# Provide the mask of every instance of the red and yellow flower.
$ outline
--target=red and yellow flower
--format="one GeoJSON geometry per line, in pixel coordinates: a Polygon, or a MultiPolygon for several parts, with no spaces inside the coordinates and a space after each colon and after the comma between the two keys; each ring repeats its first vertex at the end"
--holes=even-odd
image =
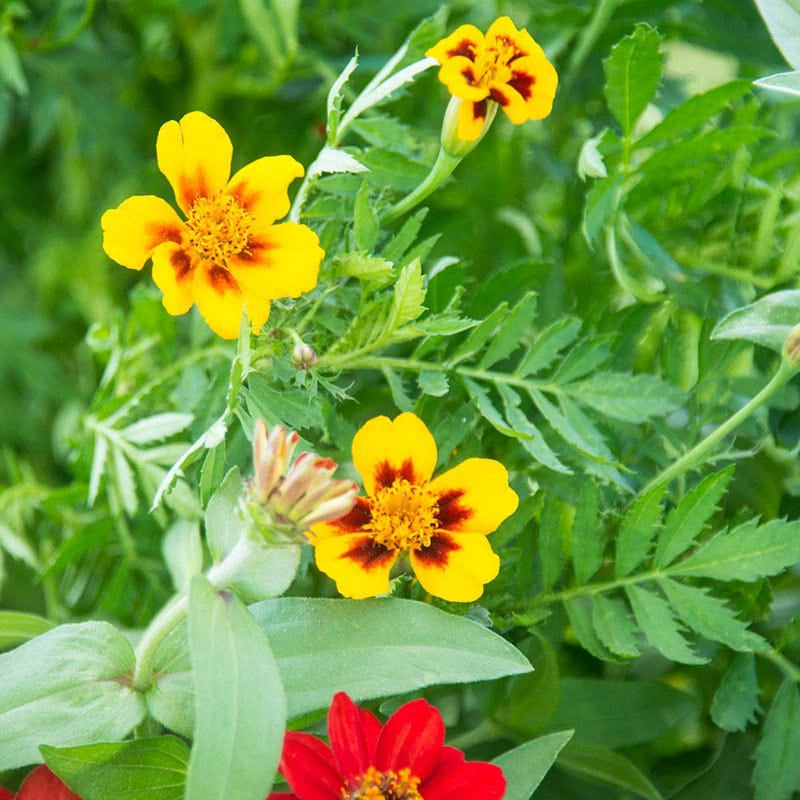
{"type": "Polygon", "coordinates": [[[363,598],[388,593],[390,573],[400,554],[408,550],[410,563],[421,585],[431,594],[453,602],[470,602],[482,595],[484,584],[497,577],[500,562],[485,537],[518,508],[518,497],[508,484],[508,472],[498,461],[473,457],[431,480],[437,458],[437,445],[424,423],[414,413],[404,413],[392,420],[381,415],[366,422],[353,438],[352,455],[368,496],[359,496],[350,512],[337,520],[311,526],[311,539],[318,568],[335,580],[340,593],[351,598],[363,598]]]}
{"type": "Polygon", "coordinates": [[[494,21],[485,35],[473,25],[463,25],[427,51],[426,55],[440,62],[439,79],[459,102],[457,112],[457,138],[471,143],[480,137],[498,105],[514,124],[546,118],[551,111],[558,80],[556,70],[526,29],[517,30],[510,17],[503,16],[494,21]]]}
{"type": "Polygon", "coordinates": [[[168,313],[180,316],[195,304],[211,329],[224,338],[237,338],[244,306],[254,332],[258,332],[269,316],[271,299],[295,297],[314,288],[323,253],[315,233],[305,225],[289,222],[273,224],[289,212],[288,185],[303,174],[303,167],[289,155],[259,158],[230,176],[233,147],[226,131],[214,120],[198,110],[162,125],[156,143],[158,166],[171,185],[185,220],[164,200],[155,196],[132,196],[100,219],[104,234],[103,248],[110,258],[129,269],[139,270],[152,258],[154,281],[163,294],[163,304],[168,313]]]}
{"type": "Polygon", "coordinates": [[[0,800],[82,800],[79,796],[70,790],[46,765],[40,765],[29,774],[17,794],[0,787],[0,800]]]}
{"type": "Polygon", "coordinates": [[[312,735],[296,732],[286,732],[279,770],[292,789],[291,793],[272,793],[267,800],[438,800],[501,800],[505,791],[506,781],[500,768],[490,763],[465,761],[463,753],[455,748],[444,745],[445,729],[440,713],[424,700],[416,700],[403,705],[383,725],[367,710],[359,708],[344,692],[333,697],[328,719],[329,746],[312,735]]]}

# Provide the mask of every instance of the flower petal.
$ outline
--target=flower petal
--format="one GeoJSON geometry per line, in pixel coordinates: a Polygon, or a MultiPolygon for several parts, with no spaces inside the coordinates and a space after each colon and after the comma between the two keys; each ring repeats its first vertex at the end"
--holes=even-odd
{"type": "Polygon", "coordinates": [[[319,268],[324,252],[319,246],[318,235],[305,225],[288,222],[279,225],[265,226],[262,230],[251,233],[247,249],[232,258],[229,263],[232,272],[246,297],[273,299],[298,296],[313,289],[316,285],[319,268]]]}
{"type": "Polygon", "coordinates": [[[478,83],[480,77],[476,71],[476,65],[466,57],[458,56],[445,62],[439,71],[439,79],[447,88],[451,95],[467,100],[477,101],[486,98],[488,94],[488,89],[478,83]]]}
{"type": "Polygon", "coordinates": [[[0,800],[14,800],[15,796],[14,793],[7,789],[0,787],[0,800]]]}
{"type": "Polygon", "coordinates": [[[312,541],[317,567],[336,582],[337,589],[343,596],[358,599],[384,594],[389,591],[389,575],[398,553],[374,542],[371,537],[360,534],[348,534],[322,539],[317,542],[312,541]]]}
{"type": "Polygon", "coordinates": [[[373,495],[379,488],[390,486],[397,478],[403,478],[412,483],[418,484],[427,482],[432,474],[437,460],[437,450],[435,440],[422,420],[413,413],[404,412],[392,420],[384,416],[372,418],[361,427],[353,439],[352,450],[354,465],[361,476],[367,493],[373,495]]]}
{"type": "Polygon", "coordinates": [[[465,24],[456,29],[453,33],[441,40],[435,45],[426,51],[425,55],[438,61],[442,64],[455,57],[465,57],[473,62],[484,41],[484,35],[476,26],[465,24]]]}
{"type": "Polygon", "coordinates": [[[387,721],[378,739],[375,760],[375,766],[382,771],[392,770],[397,771],[403,768],[409,768],[414,775],[424,781],[434,770],[444,745],[445,729],[440,712],[426,701],[421,699],[404,704],[387,721]]]}
{"type": "Polygon", "coordinates": [[[159,129],[156,146],[158,165],[172,187],[179,206],[187,215],[197,197],[212,197],[224,188],[229,178],[233,147],[230,139],[221,125],[203,112],[195,111],[184,115],[180,121],[170,120],[159,129]]]}
{"type": "Polygon", "coordinates": [[[487,534],[493,531],[516,510],[519,501],[517,494],[508,486],[508,472],[502,464],[492,459],[470,458],[434,479],[429,488],[439,496],[438,521],[442,529],[455,532],[487,534]]]}
{"type": "Polygon", "coordinates": [[[314,544],[323,539],[344,534],[361,532],[366,525],[372,520],[371,511],[368,499],[364,497],[357,497],[354,505],[350,512],[334,521],[317,523],[311,526],[309,538],[310,542],[314,544]]]}
{"type": "Polygon", "coordinates": [[[491,100],[495,101],[506,114],[513,124],[521,124],[528,120],[528,108],[522,97],[512,86],[495,81],[491,81],[489,89],[489,96],[491,100]]]}
{"type": "Polygon", "coordinates": [[[116,208],[107,210],[101,218],[101,226],[103,230],[103,248],[108,256],[118,263],[130,269],[140,270],[152,255],[154,249],[163,242],[181,243],[184,224],[172,207],[164,200],[155,196],[135,196],[127,199],[116,208]]]}
{"type": "Polygon", "coordinates": [[[410,562],[415,574],[426,591],[435,596],[451,602],[472,602],[482,595],[484,585],[495,578],[499,571],[500,561],[484,536],[440,533],[433,537],[429,547],[411,551],[410,562]]]}
{"type": "Polygon", "coordinates": [[[17,800],[82,800],[79,796],[71,791],[46,765],[40,765],[31,772],[24,782],[17,796],[17,800]]]}
{"type": "MultiPolygon", "coordinates": [[[[537,49],[541,50],[525,28],[518,30],[512,20],[507,15],[498,18],[492,23],[487,31],[485,39],[485,48],[490,49],[495,49],[501,52],[507,52],[511,60],[530,54],[537,49]]],[[[509,60],[504,60],[506,64],[509,60]]]]}
{"type": "Polygon", "coordinates": [[[341,800],[341,792],[344,782],[338,770],[334,756],[329,747],[312,735],[303,733],[289,731],[285,735],[279,770],[295,794],[303,800],[341,800]]]}
{"type": "Polygon", "coordinates": [[[482,100],[475,102],[465,100],[461,102],[458,112],[458,123],[457,132],[458,138],[464,141],[474,141],[478,139],[483,131],[487,116],[488,110],[488,100],[482,100]]]}
{"type": "Polygon", "coordinates": [[[290,208],[290,202],[288,196],[288,188],[293,179],[304,176],[304,167],[289,155],[264,157],[252,162],[236,172],[225,188],[225,192],[229,194],[254,217],[259,225],[270,225],[287,214],[290,208]]]}
{"type": "MultiPolygon", "coordinates": [[[[268,795],[267,800],[301,800],[298,796],[292,793],[275,792],[268,795]]],[[[2,800],[1,796],[0,800],[2,800]]]]}
{"type": "Polygon", "coordinates": [[[347,780],[360,776],[372,765],[375,752],[376,739],[372,725],[364,716],[364,711],[357,706],[345,692],[339,692],[333,697],[328,717],[328,733],[330,744],[337,762],[341,775],[347,780]]]}
{"type": "Polygon", "coordinates": [[[186,313],[194,303],[193,291],[194,273],[199,261],[195,252],[172,242],[166,242],[156,248],[152,255],[153,261],[152,277],[154,281],[163,294],[162,303],[167,312],[174,316],[186,313]]]}
{"type": "Polygon", "coordinates": [[[195,302],[201,314],[210,328],[221,337],[227,339],[236,339],[240,329],[244,299],[238,283],[229,271],[208,261],[201,261],[195,270],[192,289],[195,302]]]}
{"type": "Polygon", "coordinates": [[[558,76],[554,67],[542,52],[541,56],[537,55],[518,59],[510,65],[512,76],[507,84],[517,91],[526,103],[528,119],[533,120],[543,119],[551,113],[558,82],[558,76]]]}
{"type": "Polygon", "coordinates": [[[465,762],[460,763],[450,762],[442,769],[438,768],[431,777],[420,786],[420,794],[427,800],[501,800],[505,793],[506,781],[501,769],[495,765],[484,762],[465,762]]]}

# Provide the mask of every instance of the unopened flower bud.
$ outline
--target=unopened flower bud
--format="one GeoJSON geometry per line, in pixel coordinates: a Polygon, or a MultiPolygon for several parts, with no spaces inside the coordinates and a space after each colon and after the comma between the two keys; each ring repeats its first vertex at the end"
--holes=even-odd
{"type": "Polygon", "coordinates": [[[317,363],[318,359],[317,353],[310,345],[303,343],[299,343],[293,348],[292,355],[292,360],[296,368],[306,370],[312,367],[317,363]]]}
{"type": "Polygon", "coordinates": [[[442,148],[446,154],[454,158],[461,159],[471,152],[489,130],[497,112],[497,103],[491,100],[486,100],[479,104],[463,100],[457,97],[453,96],[448,104],[442,125],[441,140],[442,148]],[[483,122],[479,133],[475,139],[467,140],[459,137],[458,133],[459,125],[459,116],[466,113],[474,115],[476,105],[483,113],[483,122]]]}
{"type": "Polygon", "coordinates": [[[787,363],[796,368],[800,368],[800,322],[792,328],[785,340],[782,349],[782,357],[787,363]]]}

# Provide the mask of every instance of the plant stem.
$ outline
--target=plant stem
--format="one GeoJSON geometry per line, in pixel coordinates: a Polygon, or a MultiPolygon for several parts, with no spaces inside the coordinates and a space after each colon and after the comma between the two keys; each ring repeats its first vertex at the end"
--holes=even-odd
{"type": "Polygon", "coordinates": [[[757,651],[757,655],[761,656],[767,660],[772,662],[786,677],[800,684],[800,668],[795,664],[779,652],[773,649],[768,650],[757,651]]]}
{"type": "Polygon", "coordinates": [[[690,450],[648,483],[640,492],[644,493],[663,484],[671,481],[700,464],[703,460],[724,437],[778,392],[797,373],[798,368],[781,359],[779,368],[767,384],[747,403],[690,450]]]}
{"type": "Polygon", "coordinates": [[[606,27],[620,0],[601,0],[597,4],[589,24],[583,29],[577,44],[573,50],[564,76],[562,93],[566,91],[575,79],[578,71],[588,56],[592,48],[606,27]]]}

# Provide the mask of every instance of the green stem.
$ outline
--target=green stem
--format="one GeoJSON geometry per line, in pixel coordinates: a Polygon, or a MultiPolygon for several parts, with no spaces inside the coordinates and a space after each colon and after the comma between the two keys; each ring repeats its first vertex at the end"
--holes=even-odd
{"type": "Polygon", "coordinates": [[[589,24],[583,29],[577,44],[573,50],[562,82],[563,84],[562,95],[575,79],[580,68],[598,39],[605,29],[620,0],[601,0],[597,4],[589,24]]]}
{"type": "Polygon", "coordinates": [[[771,649],[757,652],[758,655],[773,663],[788,678],[800,684],[800,668],[778,651],[771,649]]]}
{"type": "Polygon", "coordinates": [[[752,399],[720,425],[700,442],[647,484],[640,492],[644,493],[663,484],[671,481],[700,464],[721,440],[778,392],[797,373],[798,368],[782,360],[778,369],[768,383],[752,399]]]}
{"type": "Polygon", "coordinates": [[[381,219],[382,223],[390,222],[413,208],[439,187],[451,174],[462,159],[447,154],[441,147],[437,157],[429,173],[419,186],[385,213],[381,219]]]}

